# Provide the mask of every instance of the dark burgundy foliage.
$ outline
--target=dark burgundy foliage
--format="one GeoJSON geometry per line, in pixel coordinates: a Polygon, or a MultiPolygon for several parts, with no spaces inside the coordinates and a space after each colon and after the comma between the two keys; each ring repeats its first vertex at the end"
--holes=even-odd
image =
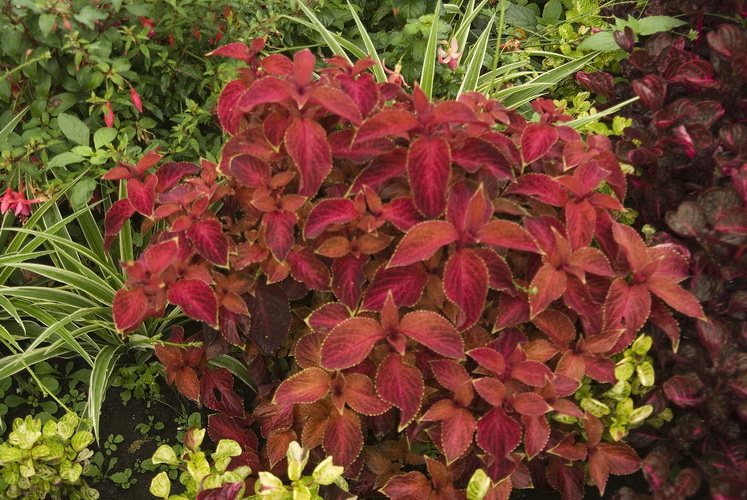
{"type": "MultiPolygon", "coordinates": [[[[631,439],[654,447],[642,465],[654,498],[701,498],[708,494],[722,500],[742,499],[747,489],[747,219],[747,32],[741,24],[726,22],[729,16],[745,18],[747,11],[745,1],[660,1],[652,2],[647,14],[688,15],[700,38],[692,42],[665,32],[649,37],[622,66],[629,83],[617,86],[618,97],[624,99],[636,94],[641,100],[630,108],[633,123],[616,146],[618,159],[636,168],[627,205],[639,211],[638,223],[651,225],[657,232],[653,240],[688,257],[693,278],[689,289],[703,306],[707,320],[686,320],[679,348],[674,352],[661,340],[671,333],[671,318],[659,315],[651,321],[659,335],[657,379],[659,387],[649,401],[661,412],[670,401],[676,410],[674,422],[661,430],[643,429],[631,439]]],[[[625,491],[618,498],[634,498],[632,491],[625,491]]]]}

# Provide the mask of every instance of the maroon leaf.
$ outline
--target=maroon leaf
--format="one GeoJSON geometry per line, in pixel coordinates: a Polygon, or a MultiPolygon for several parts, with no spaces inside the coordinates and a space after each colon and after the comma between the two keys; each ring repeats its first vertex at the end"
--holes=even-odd
{"type": "Polygon", "coordinates": [[[416,304],[421,297],[428,278],[428,275],[420,264],[413,264],[408,266],[393,268],[380,267],[377,271],[363,298],[362,309],[376,311],[381,311],[387,295],[391,290],[394,302],[399,307],[410,307],[416,304]]]}
{"type": "Polygon", "coordinates": [[[453,254],[446,263],[443,279],[443,284],[447,297],[461,308],[461,312],[456,326],[461,330],[468,328],[474,324],[481,317],[485,304],[488,287],[488,269],[484,262],[476,253],[469,249],[463,249],[453,254]]]}
{"type": "Polygon", "coordinates": [[[521,428],[515,420],[506,415],[503,409],[499,407],[494,407],[478,421],[476,441],[480,448],[486,452],[497,457],[505,457],[506,454],[512,451],[519,445],[522,435],[521,428]]]}
{"type": "Polygon", "coordinates": [[[318,259],[309,248],[300,248],[293,251],[288,255],[287,259],[291,266],[291,273],[295,279],[305,284],[308,288],[318,290],[328,290],[331,277],[328,269],[325,264],[318,259]]]}
{"type": "Polygon", "coordinates": [[[317,86],[312,90],[309,102],[320,105],[329,111],[349,121],[355,125],[360,125],[361,121],[361,114],[357,105],[349,96],[342,92],[331,87],[325,86],[317,86]]]}
{"type": "Polygon", "coordinates": [[[366,358],[375,344],[386,337],[386,333],[378,322],[368,318],[351,318],[337,325],[325,340],[322,349],[322,365],[329,370],[348,368],[357,365],[366,358]]]}
{"type": "Polygon", "coordinates": [[[217,112],[220,123],[224,130],[231,134],[236,134],[239,130],[240,122],[243,114],[237,111],[239,101],[249,88],[246,82],[241,79],[237,79],[230,82],[225,86],[219,97],[217,112]]]}
{"type": "Polygon", "coordinates": [[[449,146],[442,138],[431,138],[423,136],[412,142],[408,151],[407,162],[407,170],[413,194],[413,200],[418,210],[429,218],[435,218],[442,214],[446,206],[446,197],[448,181],[451,173],[451,162],[449,146]]]}
{"type": "Polygon", "coordinates": [[[397,431],[401,432],[417,414],[421,406],[424,393],[424,383],[422,375],[418,369],[403,362],[401,356],[397,354],[390,354],[380,365],[376,375],[376,388],[380,397],[400,409],[400,424],[397,431]]]}
{"type": "Polygon", "coordinates": [[[137,179],[130,179],[127,183],[127,195],[132,207],[138,212],[146,216],[150,216],[153,212],[156,195],[156,186],[158,182],[158,177],[153,174],[149,174],[144,183],[137,179]]]}
{"type": "Polygon", "coordinates": [[[647,289],[644,285],[630,285],[623,279],[617,279],[611,284],[605,304],[605,316],[608,327],[613,327],[624,326],[628,332],[634,334],[642,327],[649,315],[651,306],[651,300],[650,295],[647,289]]]}
{"type": "Polygon", "coordinates": [[[337,303],[328,303],[313,312],[307,320],[308,324],[315,332],[325,334],[329,333],[336,326],[343,321],[350,319],[350,314],[348,310],[343,304],[337,303]]]}
{"type": "Polygon", "coordinates": [[[610,99],[614,97],[614,84],[612,75],[605,72],[598,72],[586,73],[580,70],[576,75],[576,80],[587,89],[595,93],[610,99]]]}
{"type": "Polygon", "coordinates": [[[269,164],[263,160],[247,154],[243,154],[233,157],[230,161],[229,171],[242,185],[250,187],[264,187],[270,179],[271,169],[269,164]]]}
{"type": "Polygon", "coordinates": [[[430,258],[438,249],[455,241],[459,238],[459,233],[451,223],[443,221],[431,221],[418,224],[407,232],[397,247],[388,266],[389,267],[398,267],[407,265],[430,258]]]}
{"type": "Polygon", "coordinates": [[[275,392],[273,402],[277,404],[306,403],[316,402],[323,397],[329,392],[331,378],[326,372],[318,368],[308,368],[294,375],[282,382],[275,392]]]}
{"type": "Polygon", "coordinates": [[[385,110],[374,115],[364,122],[356,134],[355,143],[364,142],[381,137],[390,136],[396,136],[414,129],[420,126],[418,119],[411,112],[396,110],[385,110]]]}
{"type": "Polygon", "coordinates": [[[201,170],[198,166],[192,163],[188,163],[166,162],[157,170],[156,174],[158,181],[156,188],[157,192],[162,193],[172,188],[186,175],[192,175],[197,173],[201,170]]]}
{"type": "Polygon", "coordinates": [[[333,279],[332,282],[332,288],[339,301],[353,309],[357,307],[361,292],[361,288],[365,280],[363,272],[363,266],[369,261],[368,257],[363,256],[357,257],[351,253],[339,259],[336,259],[332,266],[333,279]]]}
{"type": "Polygon", "coordinates": [[[444,356],[460,359],[464,359],[464,350],[463,341],[458,331],[444,318],[436,313],[428,311],[415,311],[404,316],[399,325],[399,332],[405,334],[419,343],[444,356]]]}
{"type": "Polygon", "coordinates": [[[241,397],[236,394],[233,389],[234,377],[226,368],[218,368],[205,370],[200,380],[200,390],[201,402],[210,409],[221,412],[229,416],[239,417],[244,415],[243,401],[241,397]]]}
{"type": "Polygon", "coordinates": [[[522,416],[521,420],[525,428],[524,448],[527,454],[530,459],[537,455],[544,450],[549,440],[550,434],[550,428],[547,419],[543,414],[539,416],[522,416]]]}
{"type": "Polygon", "coordinates": [[[532,393],[523,393],[518,395],[513,399],[512,404],[515,410],[522,415],[533,416],[542,416],[553,408],[538,394],[532,393]]]}
{"type": "Polygon", "coordinates": [[[493,246],[532,252],[538,252],[537,246],[534,240],[528,232],[518,224],[504,220],[496,220],[482,227],[478,234],[478,239],[481,243],[493,246]]]}
{"type": "Polygon", "coordinates": [[[362,74],[356,80],[347,75],[340,75],[338,79],[344,92],[348,94],[357,105],[362,115],[365,117],[372,111],[378,101],[379,94],[377,86],[372,74],[362,74]]]}
{"type": "Polygon", "coordinates": [[[701,306],[692,294],[684,290],[681,286],[674,282],[664,278],[652,276],[645,282],[645,286],[652,292],[674,309],[683,314],[705,320],[705,316],[701,306]]]}
{"type": "Polygon", "coordinates": [[[463,408],[459,408],[452,417],[445,419],[442,424],[441,443],[448,464],[452,463],[464,454],[470,446],[477,423],[469,410],[463,408]]]}
{"type": "Polygon", "coordinates": [[[390,404],[386,403],[374,395],[373,383],[367,376],[356,373],[352,373],[346,376],[346,383],[344,392],[346,403],[357,412],[363,415],[373,416],[382,414],[391,408],[390,404]]]}
{"type": "Polygon", "coordinates": [[[110,208],[105,217],[105,236],[114,236],[120,231],[124,224],[135,212],[135,210],[128,199],[123,199],[115,202],[110,208]]]}
{"type": "Polygon", "coordinates": [[[532,318],[544,310],[555,300],[561,297],[566,290],[567,282],[567,276],[565,272],[555,268],[552,264],[547,264],[539,269],[533,279],[531,285],[533,293],[529,295],[530,311],[530,315],[532,318]]]}
{"type": "Polygon", "coordinates": [[[323,447],[326,453],[332,456],[335,465],[347,468],[352,464],[361,452],[363,444],[363,435],[359,417],[352,411],[345,409],[341,414],[335,411],[331,412],[324,434],[323,447]]]}
{"type": "Polygon", "coordinates": [[[208,261],[218,266],[224,267],[228,267],[228,238],[223,234],[222,225],[219,221],[213,219],[197,221],[191,225],[187,231],[187,236],[190,242],[200,255],[208,261]]]}
{"type": "Polygon", "coordinates": [[[584,481],[585,477],[583,465],[579,461],[574,462],[569,466],[557,457],[552,457],[547,468],[547,478],[550,484],[561,493],[563,498],[572,499],[583,498],[584,494],[584,481]]]}
{"type": "Polygon", "coordinates": [[[705,398],[698,394],[702,388],[702,383],[685,376],[674,376],[664,383],[664,392],[668,399],[678,406],[685,408],[695,407],[701,403],[705,398]]]}
{"type": "Polygon", "coordinates": [[[277,211],[266,213],[263,218],[262,224],[265,228],[265,240],[268,248],[276,259],[281,262],[285,260],[294,244],[294,235],[295,225],[298,219],[297,215],[293,211],[277,211]]]}
{"type": "Polygon", "coordinates": [[[148,300],[142,288],[137,287],[130,290],[120,289],[115,295],[112,307],[114,320],[117,330],[124,332],[130,331],[136,328],[145,318],[148,312],[148,300]]]}
{"type": "Polygon", "coordinates": [[[475,172],[482,167],[486,167],[498,180],[514,180],[513,171],[509,162],[498,149],[488,142],[481,139],[470,137],[465,140],[461,149],[451,149],[452,161],[456,164],[461,166],[470,172],[475,172]]]}
{"type": "Polygon", "coordinates": [[[202,321],[215,328],[217,327],[217,300],[211,287],[201,281],[188,279],[178,281],[170,285],[168,291],[168,301],[180,307],[186,315],[199,321],[202,321]]]}
{"type": "Polygon", "coordinates": [[[274,354],[276,350],[286,342],[289,332],[292,317],[290,311],[289,299],[283,287],[278,284],[266,284],[260,280],[252,295],[245,296],[252,320],[251,322],[250,337],[265,353],[274,354]]]}
{"type": "Polygon", "coordinates": [[[522,155],[524,163],[528,164],[544,156],[558,140],[558,134],[555,128],[549,125],[535,124],[530,124],[524,130],[521,136],[522,155]]]}
{"type": "Polygon", "coordinates": [[[432,490],[432,486],[430,480],[420,472],[413,471],[403,475],[396,476],[390,479],[382,490],[380,491],[393,500],[417,500],[428,499],[432,490]]]}
{"type": "Polygon", "coordinates": [[[658,111],[663,104],[666,97],[666,84],[663,79],[656,75],[647,75],[641,80],[633,80],[632,87],[637,96],[641,98],[642,102],[653,111],[658,111]]]}
{"type": "Polygon", "coordinates": [[[359,215],[352,201],[345,199],[324,199],[315,205],[307,217],[304,229],[304,237],[307,239],[312,239],[322,234],[329,225],[348,222],[356,218],[359,215]]]}
{"type": "Polygon", "coordinates": [[[556,206],[562,206],[566,204],[569,196],[566,188],[559,182],[548,175],[544,174],[527,173],[519,177],[516,183],[512,184],[506,192],[506,194],[523,194],[544,203],[556,206]]]}
{"type": "Polygon", "coordinates": [[[296,118],[290,125],[285,135],[285,143],[287,151],[300,173],[299,194],[303,196],[314,196],[324,180],[331,170],[332,166],[331,159],[331,150],[327,140],[326,132],[319,123],[308,118],[296,118]]]}
{"type": "Polygon", "coordinates": [[[235,482],[233,483],[224,483],[219,487],[200,491],[196,496],[196,500],[236,500],[242,497],[241,492],[245,485],[243,482],[235,482]]]}
{"type": "Polygon", "coordinates": [[[473,381],[474,386],[480,396],[491,405],[495,407],[501,407],[503,404],[506,397],[506,390],[504,385],[496,379],[488,377],[484,377],[473,381]]]}

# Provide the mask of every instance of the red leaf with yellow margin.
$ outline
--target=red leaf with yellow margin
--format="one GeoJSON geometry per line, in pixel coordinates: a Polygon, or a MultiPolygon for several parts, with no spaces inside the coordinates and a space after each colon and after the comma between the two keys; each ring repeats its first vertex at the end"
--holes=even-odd
{"type": "Polygon", "coordinates": [[[424,383],[422,375],[418,369],[403,362],[401,356],[397,354],[390,354],[380,365],[376,375],[376,388],[380,397],[400,409],[400,424],[397,431],[401,432],[417,414],[420,409],[424,392],[424,383]]]}
{"type": "Polygon", "coordinates": [[[287,151],[300,173],[299,195],[312,197],[316,195],[323,181],[332,169],[331,150],[327,140],[326,132],[319,123],[309,118],[296,118],[289,126],[285,135],[285,143],[287,151]]]}
{"type": "Polygon", "coordinates": [[[413,192],[413,200],[417,209],[428,218],[435,218],[442,214],[446,206],[446,196],[448,184],[451,173],[451,165],[450,150],[446,141],[440,138],[432,138],[423,136],[410,143],[407,160],[407,169],[411,187],[413,192]]]}

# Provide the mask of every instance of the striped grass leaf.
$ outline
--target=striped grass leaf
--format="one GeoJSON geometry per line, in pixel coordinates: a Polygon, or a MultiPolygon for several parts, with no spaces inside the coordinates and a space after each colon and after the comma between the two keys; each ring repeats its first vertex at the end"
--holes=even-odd
{"type": "Polygon", "coordinates": [[[441,3],[439,0],[436,4],[433,20],[429,34],[424,55],[424,61],[419,84],[421,89],[424,93],[428,100],[432,99],[438,43],[438,28],[440,17],[441,3]]]}

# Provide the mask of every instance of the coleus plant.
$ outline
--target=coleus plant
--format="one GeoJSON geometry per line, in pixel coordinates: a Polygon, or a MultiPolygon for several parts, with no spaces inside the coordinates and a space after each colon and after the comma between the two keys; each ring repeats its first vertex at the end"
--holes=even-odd
{"type": "MultiPolygon", "coordinates": [[[[622,99],[636,94],[641,100],[631,111],[635,125],[626,130],[616,149],[619,159],[636,167],[628,204],[640,212],[640,221],[651,226],[654,239],[691,256],[692,292],[704,305],[708,321],[688,321],[679,350],[662,348],[660,342],[655,342],[662,387],[649,396],[658,413],[669,403],[680,409],[672,426],[662,431],[643,430],[632,438],[644,444],[656,443],[643,468],[655,498],[677,494],[680,498],[710,494],[715,498],[740,499],[747,486],[747,463],[745,434],[747,419],[747,336],[745,328],[747,257],[744,252],[747,241],[747,128],[744,123],[747,52],[747,32],[742,25],[725,23],[722,18],[703,16],[717,6],[725,16],[744,15],[744,2],[691,2],[685,3],[657,2],[657,13],[676,14],[687,8],[700,37],[693,42],[666,34],[653,36],[623,64],[629,82],[616,86],[612,92],[622,99]]],[[[670,328],[667,321],[656,325],[655,339],[670,328]]]]}
{"type": "MultiPolygon", "coordinates": [[[[352,65],[337,56],[316,73],[316,58],[309,51],[258,58],[262,39],[248,47],[235,42],[212,53],[237,58],[248,64],[222,92],[217,111],[228,138],[219,164],[166,163],[150,173],[158,154],[147,155],[137,166],[120,165],[107,174],[108,179],[127,179],[127,197],[111,207],[105,223],[110,243],[125,221],[137,213],[145,229],[158,228],[140,259],[125,264],[129,279],[112,304],[117,327],[126,334],[146,317],[163,315],[168,304],[179,306],[185,315],[203,323],[202,347],[181,347],[182,332],[157,352],[170,378],[183,393],[221,412],[211,419],[217,439],[242,432],[249,460],[261,460],[264,468],[280,468],[288,443],[298,439],[318,460],[326,454],[344,468],[354,493],[365,495],[378,488],[391,498],[464,498],[469,477],[482,468],[491,480],[488,498],[507,498],[513,488],[554,487],[567,498],[581,498],[585,479],[584,459],[590,461],[590,478],[603,492],[609,474],[627,474],[639,469],[638,457],[628,445],[614,441],[598,418],[576,406],[572,395],[588,377],[602,384],[616,383],[614,356],[628,346],[646,321],[672,322],[668,308],[702,319],[700,304],[678,284],[687,277],[687,259],[670,246],[647,246],[636,231],[616,221],[626,191],[626,179],[605,137],[591,136],[585,143],[576,131],[562,124],[569,119],[547,99],[532,103],[541,120],[529,124],[520,114],[473,92],[453,101],[430,103],[416,86],[410,96],[394,83],[375,84],[367,59],[352,65]],[[210,367],[208,360],[233,346],[241,348],[250,371],[259,377],[259,398],[251,414],[236,402],[226,369],[210,367]],[[292,373],[282,370],[288,361],[271,357],[292,346],[292,373]],[[383,453],[381,446],[404,446],[400,453],[383,453]],[[267,443],[259,453],[256,429],[267,443]]],[[[678,343],[676,324],[668,333],[678,343]]]]}

